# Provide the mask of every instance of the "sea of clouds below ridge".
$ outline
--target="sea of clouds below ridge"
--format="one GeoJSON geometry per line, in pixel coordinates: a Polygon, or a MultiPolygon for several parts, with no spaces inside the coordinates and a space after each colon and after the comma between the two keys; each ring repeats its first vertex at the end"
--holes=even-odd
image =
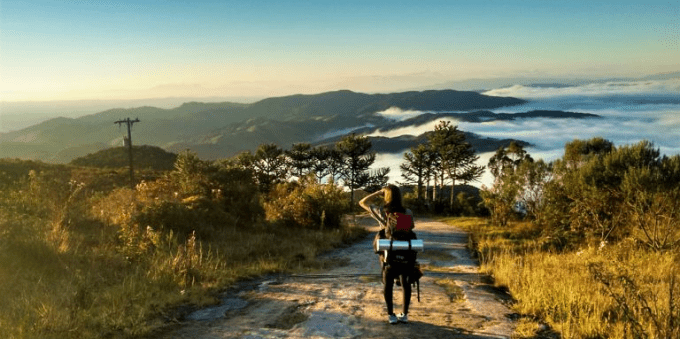
{"type": "MultiPolygon", "coordinates": [[[[556,119],[544,118],[518,119],[510,121],[493,121],[478,123],[463,122],[450,118],[445,118],[461,130],[492,138],[513,138],[529,142],[534,146],[526,148],[533,157],[548,162],[562,157],[566,143],[575,139],[589,139],[595,137],[602,137],[611,141],[617,146],[629,145],[644,140],[651,141],[665,155],[680,154],[680,79],[658,81],[613,82],[564,87],[535,87],[518,85],[506,88],[492,90],[482,93],[487,95],[512,96],[528,100],[527,104],[491,110],[496,113],[515,113],[536,110],[557,110],[598,114],[604,119],[556,119]]],[[[403,154],[378,154],[374,168],[391,167],[390,182],[403,181],[398,165],[403,162],[403,154]]],[[[433,130],[438,120],[422,125],[402,128],[385,132],[377,131],[368,135],[373,136],[396,137],[402,135],[418,135],[433,130]]],[[[378,113],[393,120],[401,121],[427,112],[391,108],[378,113]]],[[[488,172],[473,186],[490,185],[492,179],[488,172]]],[[[482,153],[477,164],[486,165],[493,153],[482,153]]]]}

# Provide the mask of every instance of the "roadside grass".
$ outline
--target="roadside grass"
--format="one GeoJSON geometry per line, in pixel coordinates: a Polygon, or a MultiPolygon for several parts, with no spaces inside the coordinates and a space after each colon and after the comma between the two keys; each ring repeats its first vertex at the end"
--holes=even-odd
{"type": "MultiPolygon", "coordinates": [[[[179,317],[178,306],[187,305],[195,307],[217,303],[217,294],[238,280],[273,273],[315,269],[334,264],[317,259],[321,253],[364,237],[367,233],[363,228],[346,226],[337,229],[317,230],[280,227],[261,221],[228,223],[204,237],[134,224],[135,202],[140,199],[133,190],[115,186],[123,172],[39,164],[39,168],[28,179],[25,175],[31,168],[21,168],[11,172],[15,167],[0,168],[0,236],[0,338],[134,338],[147,336],[179,317]]],[[[191,223],[194,219],[182,220],[179,214],[176,223],[191,223]]],[[[17,162],[19,166],[36,167],[34,163],[17,162]]],[[[196,212],[192,205],[183,209],[188,214],[196,212]]]]}
{"type": "Polygon", "coordinates": [[[537,332],[539,321],[548,325],[564,338],[623,338],[640,336],[654,338],[678,337],[680,333],[680,298],[680,273],[677,254],[649,251],[630,240],[567,251],[555,249],[551,244],[551,239],[543,236],[539,228],[528,222],[512,222],[503,228],[490,225],[487,219],[451,218],[444,221],[470,231],[470,245],[480,259],[483,271],[493,276],[496,285],[508,288],[515,300],[513,308],[524,317],[516,333],[517,337],[531,337],[537,332]]]}

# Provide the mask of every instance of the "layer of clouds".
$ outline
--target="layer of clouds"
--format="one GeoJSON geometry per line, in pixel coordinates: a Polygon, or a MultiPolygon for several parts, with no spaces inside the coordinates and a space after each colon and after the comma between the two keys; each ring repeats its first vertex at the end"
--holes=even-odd
{"type": "MultiPolygon", "coordinates": [[[[501,108],[493,111],[506,113],[523,112],[540,109],[557,110],[599,114],[603,119],[519,119],[511,121],[492,121],[480,123],[461,122],[453,119],[445,119],[458,126],[460,130],[471,132],[485,137],[500,138],[512,138],[526,141],[532,144],[527,151],[536,159],[542,159],[548,162],[560,158],[563,154],[565,144],[575,139],[588,139],[596,137],[602,137],[611,141],[617,146],[629,145],[644,140],[651,141],[665,155],[673,155],[680,154],[680,80],[675,80],[619,83],[607,83],[561,88],[535,88],[518,86],[486,92],[486,94],[509,95],[530,99],[529,103],[519,106],[501,108]]],[[[377,131],[370,135],[374,136],[395,137],[401,135],[417,135],[433,130],[438,121],[434,121],[423,125],[384,132],[377,131]]],[[[390,163],[392,170],[392,181],[399,180],[398,158],[400,163],[403,155],[379,157],[375,167],[383,166],[379,162],[390,163]]],[[[491,154],[480,154],[479,164],[486,165],[491,154]]],[[[486,173],[478,185],[491,183],[490,173],[486,173]]],[[[410,112],[413,116],[418,112],[410,112]]]]}
{"type": "Polygon", "coordinates": [[[594,83],[580,86],[554,87],[537,87],[518,85],[510,87],[490,90],[481,94],[496,96],[509,96],[527,99],[535,99],[561,97],[576,96],[586,96],[590,97],[599,96],[628,96],[632,95],[643,96],[650,96],[676,94],[680,93],[680,79],[676,79],[647,81],[630,81],[612,82],[594,83]]]}
{"type": "MultiPolygon", "coordinates": [[[[384,167],[390,168],[389,179],[389,183],[404,182],[404,180],[401,176],[401,171],[399,167],[404,161],[403,153],[382,153],[376,155],[376,160],[371,169],[376,169],[384,167]]],[[[487,170],[477,182],[468,183],[473,186],[480,187],[483,185],[490,186],[493,184],[493,177],[489,171],[487,170]]],[[[484,153],[478,154],[479,158],[476,165],[486,166],[495,152],[484,153]]]]}

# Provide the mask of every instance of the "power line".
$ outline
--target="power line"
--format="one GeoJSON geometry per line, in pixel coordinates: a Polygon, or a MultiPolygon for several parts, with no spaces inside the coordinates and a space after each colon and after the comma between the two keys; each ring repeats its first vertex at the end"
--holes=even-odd
{"type": "Polygon", "coordinates": [[[125,142],[124,143],[128,145],[129,161],[130,181],[130,185],[133,190],[135,187],[133,164],[132,144],[131,133],[131,128],[133,124],[141,121],[137,118],[133,121],[129,118],[123,120],[115,121],[114,124],[119,124],[119,128],[123,124],[127,124],[127,131],[128,135],[126,140],[124,137],[125,142]]]}

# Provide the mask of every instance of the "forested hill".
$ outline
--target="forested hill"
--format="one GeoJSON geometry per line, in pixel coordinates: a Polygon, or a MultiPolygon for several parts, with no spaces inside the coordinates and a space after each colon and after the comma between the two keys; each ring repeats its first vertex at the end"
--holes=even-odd
{"type": "Polygon", "coordinates": [[[393,107],[405,110],[438,111],[468,111],[490,109],[521,104],[526,101],[514,98],[486,96],[478,93],[447,90],[382,94],[371,94],[357,93],[345,90],[311,95],[297,95],[269,98],[250,104],[228,103],[186,103],[176,108],[170,109],[143,107],[128,109],[113,109],[75,119],[57,118],[17,131],[0,134],[0,158],[7,157],[66,163],[76,158],[113,146],[122,146],[126,128],[113,124],[118,120],[128,118],[139,118],[140,122],[133,125],[133,144],[157,146],[176,153],[190,148],[204,158],[218,158],[231,156],[245,150],[253,150],[261,143],[276,143],[283,147],[287,147],[296,142],[313,142],[330,133],[365,126],[381,127],[392,122],[377,113],[393,107]]]}
{"type": "MultiPolygon", "coordinates": [[[[133,160],[135,168],[140,169],[165,170],[173,170],[175,162],[177,158],[177,154],[168,152],[158,147],[142,145],[144,146],[133,146],[133,160]]],[[[85,156],[72,160],[70,164],[78,166],[105,168],[126,168],[129,164],[129,155],[127,147],[115,147],[113,148],[105,149],[98,152],[89,154],[85,156]]]]}

